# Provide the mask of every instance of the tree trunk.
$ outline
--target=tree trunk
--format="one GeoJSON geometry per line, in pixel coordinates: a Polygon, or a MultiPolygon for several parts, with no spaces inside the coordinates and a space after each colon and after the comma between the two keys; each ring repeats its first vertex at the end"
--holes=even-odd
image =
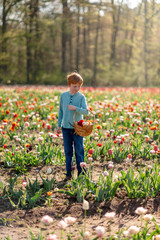
{"type": "MultiPolygon", "coordinates": [[[[22,0],[15,0],[11,1],[3,0],[2,7],[2,26],[1,31],[2,35],[1,52],[4,58],[7,56],[7,39],[6,35],[7,27],[7,16],[10,12],[10,11],[14,5],[15,5],[22,0]]],[[[8,67],[7,64],[7,60],[5,59],[0,66],[0,68],[1,68],[4,75],[8,74],[7,73],[7,69],[8,67]]]]}
{"type": "Polygon", "coordinates": [[[99,10],[97,18],[97,23],[96,30],[95,41],[94,56],[94,62],[93,71],[93,75],[91,84],[92,86],[96,86],[97,76],[97,63],[98,47],[98,40],[99,36],[100,20],[100,10],[99,10]]]}
{"type": "Polygon", "coordinates": [[[38,73],[39,69],[39,39],[40,41],[39,37],[40,39],[39,30],[39,0],[35,0],[35,12],[34,10],[35,14],[35,44],[34,59],[34,82],[36,83],[38,73]]]}
{"type": "MultiPolygon", "coordinates": [[[[152,0],[152,16],[154,16],[155,12],[155,0],[152,0]]],[[[153,28],[153,19],[151,22],[151,28],[153,28]]]]}
{"type": "MultiPolygon", "coordinates": [[[[91,25],[89,17],[87,17],[86,24],[86,30],[87,28],[86,33],[86,55],[85,53],[86,57],[86,68],[91,68],[90,59],[90,50],[91,36],[91,25]]],[[[87,13],[88,12],[89,14],[91,10],[89,5],[87,13]]]]}
{"type": "MultiPolygon", "coordinates": [[[[140,3],[138,10],[137,15],[134,20],[133,25],[133,26],[130,38],[131,43],[133,44],[135,33],[135,32],[137,25],[137,21],[139,14],[140,16],[142,5],[142,3],[140,3]]],[[[129,49],[128,62],[129,64],[131,57],[132,59],[133,48],[132,44],[129,49]]]]}
{"type": "Polygon", "coordinates": [[[103,25],[101,25],[100,30],[101,31],[100,34],[101,39],[100,40],[100,49],[99,50],[101,58],[102,56],[101,61],[104,66],[106,63],[106,54],[107,56],[106,46],[107,42],[104,35],[104,30],[103,25]]]}
{"type": "Polygon", "coordinates": [[[148,5],[148,4],[147,0],[144,0],[144,19],[145,17],[144,22],[144,69],[145,85],[147,88],[148,84],[148,63],[147,54],[148,56],[147,51],[147,38],[148,34],[147,21],[148,5]]]}
{"type": "Polygon", "coordinates": [[[33,80],[34,82],[33,65],[33,61],[32,46],[33,38],[32,40],[33,28],[33,19],[34,15],[33,8],[34,10],[34,5],[33,1],[35,0],[30,0],[29,5],[29,9],[26,8],[26,40],[26,72],[27,84],[30,84],[33,80]]]}
{"type": "MultiPolygon", "coordinates": [[[[30,84],[31,83],[31,79],[30,74],[31,76],[31,69],[32,59],[31,46],[30,48],[31,44],[31,38],[30,36],[27,36],[26,39],[26,59],[27,57],[26,66],[26,72],[27,80],[27,84],[30,84]]],[[[28,31],[27,30],[27,35],[28,35],[28,31]]]]}
{"type": "Polygon", "coordinates": [[[70,72],[73,71],[73,54],[72,47],[73,47],[72,44],[73,46],[72,41],[72,34],[70,34],[69,39],[69,66],[70,72]]]}
{"type": "MultiPolygon", "coordinates": [[[[7,28],[7,18],[6,20],[7,16],[6,8],[7,6],[6,7],[7,3],[7,0],[3,0],[2,18],[2,42],[1,49],[2,55],[6,55],[7,53],[7,40],[5,36],[7,28]]],[[[1,68],[3,72],[3,74],[6,74],[7,72],[7,64],[8,63],[4,62],[1,64],[1,68]]]]}
{"type": "Polygon", "coordinates": [[[68,60],[69,64],[69,70],[70,72],[74,70],[73,67],[73,35],[74,37],[73,28],[73,18],[72,13],[73,12],[69,11],[68,16],[68,24],[69,28],[68,32],[68,36],[69,52],[69,56],[68,60]]]}
{"type": "Polygon", "coordinates": [[[114,0],[111,1],[112,7],[112,19],[113,23],[112,28],[111,45],[111,50],[110,59],[111,65],[114,65],[115,64],[116,54],[116,43],[119,27],[119,23],[120,19],[121,9],[123,1],[124,0],[122,0],[120,5],[118,6],[118,10],[116,10],[117,6],[114,4],[114,0]]]}
{"type": "Polygon", "coordinates": [[[86,68],[87,56],[86,52],[87,50],[87,46],[86,31],[86,20],[85,7],[85,3],[83,3],[83,62],[84,68],[86,68]]]}
{"type": "Polygon", "coordinates": [[[67,69],[66,68],[66,48],[67,36],[67,32],[66,27],[67,29],[67,22],[66,24],[67,19],[68,5],[68,4],[67,0],[61,0],[62,2],[63,13],[62,14],[62,57],[61,55],[62,59],[62,73],[65,74],[66,74],[67,69]]]}
{"type": "Polygon", "coordinates": [[[80,21],[80,5],[78,0],[77,3],[77,27],[76,42],[76,70],[79,71],[79,60],[80,56],[79,55],[79,51],[80,37],[80,25],[79,27],[80,21]]]}
{"type": "MultiPolygon", "coordinates": [[[[129,9],[127,6],[126,17],[126,23],[125,28],[126,28],[124,36],[124,40],[127,40],[128,38],[129,33],[128,29],[129,21],[129,9]]],[[[128,65],[128,60],[127,62],[128,54],[128,45],[125,44],[124,47],[124,54],[122,54],[121,58],[123,58],[121,59],[127,63],[126,65],[128,65]]]]}

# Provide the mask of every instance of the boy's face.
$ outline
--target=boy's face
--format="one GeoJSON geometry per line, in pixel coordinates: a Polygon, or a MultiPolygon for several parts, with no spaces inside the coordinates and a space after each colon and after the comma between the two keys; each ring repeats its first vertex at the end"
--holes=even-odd
{"type": "Polygon", "coordinates": [[[69,87],[70,89],[70,93],[73,94],[77,93],[80,89],[81,87],[81,85],[77,83],[71,83],[69,87]]]}

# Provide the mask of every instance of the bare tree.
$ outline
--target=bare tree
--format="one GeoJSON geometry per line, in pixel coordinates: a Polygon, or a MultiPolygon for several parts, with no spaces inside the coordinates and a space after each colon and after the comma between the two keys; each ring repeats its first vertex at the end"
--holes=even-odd
{"type": "MultiPolygon", "coordinates": [[[[97,20],[96,27],[95,41],[94,52],[94,60],[93,71],[93,75],[91,83],[92,86],[95,86],[96,85],[97,71],[97,65],[98,49],[98,40],[99,36],[100,22],[100,6],[98,6],[97,20]]],[[[101,6],[101,2],[100,0],[100,4],[101,6]]]]}
{"type": "Polygon", "coordinates": [[[26,39],[26,75],[27,83],[30,84],[33,80],[33,54],[32,50],[33,34],[33,28],[34,8],[34,0],[30,0],[30,1],[26,3],[25,14],[25,27],[26,35],[25,33],[26,39]]]}
{"type": "Polygon", "coordinates": [[[148,7],[148,1],[146,0],[144,0],[144,66],[145,82],[145,86],[148,86],[148,63],[147,54],[148,56],[147,44],[148,30],[147,23],[148,7]]]}
{"type": "Polygon", "coordinates": [[[77,12],[77,26],[76,41],[76,70],[79,71],[79,58],[80,58],[79,54],[79,50],[80,46],[79,47],[80,41],[80,4],[79,0],[77,2],[76,0],[77,12]]]}
{"type": "Polygon", "coordinates": [[[133,49],[133,45],[135,33],[137,26],[138,17],[139,17],[141,12],[142,6],[142,1],[139,5],[138,9],[137,14],[134,19],[133,24],[132,31],[130,37],[131,45],[129,49],[128,59],[128,63],[129,63],[131,58],[132,58],[133,49]]]}
{"type": "Polygon", "coordinates": [[[123,0],[119,3],[119,6],[116,5],[114,1],[115,0],[111,0],[112,14],[112,22],[113,20],[112,26],[111,43],[111,48],[110,59],[111,65],[113,64],[114,66],[116,55],[116,42],[118,34],[120,20],[121,10],[123,2],[123,0]]]}
{"type": "Polygon", "coordinates": [[[39,69],[39,44],[38,44],[40,40],[39,25],[39,0],[35,0],[35,5],[34,3],[35,7],[35,39],[34,54],[34,71],[33,75],[34,75],[33,77],[35,82],[36,82],[39,69]]]}
{"type": "Polygon", "coordinates": [[[68,34],[69,50],[69,60],[68,58],[69,66],[69,70],[72,71],[73,71],[73,37],[74,33],[72,27],[73,20],[72,13],[73,12],[69,11],[68,18],[68,23],[69,27],[68,34]]]}
{"type": "Polygon", "coordinates": [[[85,12],[86,8],[86,5],[84,0],[83,3],[83,56],[84,62],[83,60],[84,67],[86,67],[87,57],[87,53],[86,55],[87,51],[86,53],[87,49],[87,39],[86,24],[86,10],[85,12]]]}
{"type": "Polygon", "coordinates": [[[67,25],[68,9],[68,1],[66,0],[61,0],[62,4],[62,9],[63,7],[62,14],[62,27],[61,25],[62,31],[62,56],[61,54],[62,60],[62,73],[65,74],[67,70],[66,67],[66,50],[67,34],[67,25]]]}
{"type": "MultiPolygon", "coordinates": [[[[4,57],[7,55],[7,39],[6,35],[7,31],[7,18],[13,7],[14,6],[19,2],[22,0],[15,0],[8,2],[7,0],[3,0],[2,5],[2,28],[1,32],[2,36],[1,53],[4,57]]],[[[0,67],[2,70],[5,75],[7,71],[7,63],[5,60],[1,65],[0,67]]]]}
{"type": "Polygon", "coordinates": [[[87,12],[88,14],[86,18],[86,45],[85,60],[86,58],[85,66],[86,68],[90,68],[91,67],[90,60],[91,53],[90,49],[91,37],[91,31],[92,33],[91,27],[91,23],[92,25],[90,17],[91,11],[91,7],[88,3],[87,10],[87,12]]]}

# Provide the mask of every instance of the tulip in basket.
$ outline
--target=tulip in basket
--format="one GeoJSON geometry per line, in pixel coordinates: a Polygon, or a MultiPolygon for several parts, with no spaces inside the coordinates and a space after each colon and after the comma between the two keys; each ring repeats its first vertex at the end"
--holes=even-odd
{"type": "Polygon", "coordinates": [[[77,113],[75,112],[73,117],[73,121],[74,129],[76,134],[81,136],[84,137],[90,135],[92,133],[94,121],[84,121],[83,119],[79,121],[76,122],[75,119],[75,117],[77,113]]]}

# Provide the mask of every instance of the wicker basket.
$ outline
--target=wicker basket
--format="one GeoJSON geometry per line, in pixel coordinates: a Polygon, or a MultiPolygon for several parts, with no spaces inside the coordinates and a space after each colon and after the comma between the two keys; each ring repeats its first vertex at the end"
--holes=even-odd
{"type": "MultiPolygon", "coordinates": [[[[77,113],[76,111],[73,116],[73,123],[74,129],[77,135],[79,135],[83,137],[90,135],[92,133],[94,121],[93,120],[93,124],[89,125],[85,125],[83,126],[77,125],[79,124],[75,121],[75,117],[77,113]]],[[[95,119],[95,116],[94,117],[95,119]]]]}

